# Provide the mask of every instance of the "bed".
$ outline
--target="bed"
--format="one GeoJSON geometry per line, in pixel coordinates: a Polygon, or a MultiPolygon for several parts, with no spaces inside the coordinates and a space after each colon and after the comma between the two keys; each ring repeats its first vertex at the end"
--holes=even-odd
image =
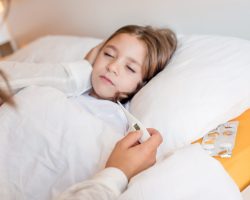
{"type": "Polygon", "coordinates": [[[240,189],[241,190],[245,189],[250,183],[250,175],[249,171],[250,167],[250,159],[249,161],[250,153],[250,137],[249,133],[250,127],[250,109],[248,109],[248,110],[238,117],[235,120],[239,121],[240,124],[238,132],[237,137],[236,145],[234,149],[232,158],[227,159],[217,158],[223,165],[227,171],[234,180],[240,189]]]}
{"type": "MultiPolygon", "coordinates": [[[[231,121],[239,121],[240,126],[239,127],[237,133],[236,143],[234,148],[232,157],[227,159],[218,157],[216,155],[215,159],[216,159],[222,164],[225,169],[233,179],[241,191],[245,189],[250,183],[250,172],[249,174],[250,164],[249,158],[250,154],[249,147],[250,146],[249,141],[250,143],[249,137],[250,115],[250,111],[249,109],[236,118],[231,121]]],[[[201,143],[202,139],[200,139],[196,142],[201,143]]]]}
{"type": "MultiPolygon", "coordinates": [[[[127,190],[119,199],[241,199],[240,191],[249,185],[250,181],[249,169],[250,93],[247,87],[250,83],[249,78],[250,74],[249,65],[250,42],[238,38],[209,35],[178,35],[179,45],[176,53],[166,69],[158,75],[137,94],[129,104],[130,112],[148,127],[155,127],[163,134],[164,142],[159,149],[157,165],[133,178],[129,185],[127,190]],[[232,158],[226,159],[213,158],[206,154],[199,144],[192,144],[218,125],[236,118],[240,123],[236,143],[232,158]]],[[[19,113],[4,105],[0,109],[0,120],[5,123],[1,128],[1,146],[1,169],[3,173],[0,182],[2,190],[0,194],[7,199],[12,199],[21,196],[25,199],[50,199],[72,184],[76,183],[89,177],[102,168],[116,141],[121,138],[125,128],[118,125],[115,128],[84,111],[79,112],[79,105],[70,103],[64,93],[54,88],[48,87],[30,86],[20,91],[15,97],[18,102],[19,113]],[[92,131],[91,126],[95,126],[98,131],[94,133],[93,138],[86,138],[82,135],[80,130],[92,131]],[[41,163],[52,170],[51,174],[40,169],[41,163]],[[19,157],[20,149],[31,157],[19,157]],[[83,119],[90,124],[87,128],[80,123],[83,119]],[[38,187],[44,182],[48,183],[44,188],[38,187]],[[71,138],[72,130],[78,139],[71,138]],[[32,179],[27,176],[31,171],[33,175],[32,179]],[[56,124],[49,123],[57,118],[56,124]],[[69,120],[74,116],[75,121],[69,120]],[[75,148],[68,148],[74,144],[75,148]],[[26,147],[22,148],[23,141],[26,147]],[[22,166],[20,170],[18,163],[22,166]]],[[[87,37],[61,36],[47,36],[36,40],[11,56],[7,58],[7,62],[30,63],[56,63],[60,62],[69,63],[79,60],[94,46],[100,43],[102,39],[87,37]]]]}

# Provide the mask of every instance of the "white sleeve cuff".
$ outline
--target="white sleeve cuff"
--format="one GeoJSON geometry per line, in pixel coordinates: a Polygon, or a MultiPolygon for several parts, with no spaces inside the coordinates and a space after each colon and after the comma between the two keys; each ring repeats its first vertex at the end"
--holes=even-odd
{"type": "Polygon", "coordinates": [[[108,187],[118,196],[126,189],[128,183],[128,179],[127,177],[120,169],[112,167],[107,167],[109,168],[106,168],[94,176],[92,180],[108,187]]]}

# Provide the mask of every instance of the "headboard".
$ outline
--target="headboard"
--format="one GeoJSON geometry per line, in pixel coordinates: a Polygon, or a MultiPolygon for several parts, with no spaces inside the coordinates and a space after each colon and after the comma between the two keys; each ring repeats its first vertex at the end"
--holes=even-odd
{"type": "Polygon", "coordinates": [[[182,0],[122,0],[107,0],[105,1],[97,0],[12,0],[12,6],[8,21],[9,30],[19,47],[41,36],[52,34],[58,34],[79,35],[99,37],[106,37],[115,30],[121,26],[128,24],[135,24],[159,26],[166,26],[171,28],[178,33],[191,34],[215,34],[232,36],[250,39],[250,0],[190,0],[186,1],[182,0]]]}

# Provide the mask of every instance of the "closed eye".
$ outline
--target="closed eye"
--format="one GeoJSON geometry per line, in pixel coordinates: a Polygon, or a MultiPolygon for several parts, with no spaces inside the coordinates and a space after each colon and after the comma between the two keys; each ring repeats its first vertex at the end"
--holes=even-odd
{"type": "Polygon", "coordinates": [[[106,52],[104,52],[104,55],[108,57],[114,58],[114,56],[106,52]]]}
{"type": "Polygon", "coordinates": [[[135,70],[128,65],[126,66],[128,70],[129,70],[133,73],[135,73],[135,70]]]}

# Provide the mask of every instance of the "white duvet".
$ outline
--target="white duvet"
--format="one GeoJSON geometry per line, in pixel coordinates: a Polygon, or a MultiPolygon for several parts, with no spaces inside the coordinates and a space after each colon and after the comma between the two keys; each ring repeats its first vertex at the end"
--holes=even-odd
{"type": "Polygon", "coordinates": [[[92,175],[102,168],[115,143],[122,135],[123,130],[117,128],[113,128],[107,123],[105,123],[86,109],[70,100],[61,92],[52,88],[32,86],[21,91],[17,94],[15,99],[18,104],[17,111],[5,105],[0,110],[0,122],[1,120],[0,132],[0,199],[28,199],[32,200],[37,199],[49,199],[69,186],[77,182],[84,180],[92,175]]]}
{"type": "MultiPolygon", "coordinates": [[[[17,199],[44,200],[51,199],[73,184],[89,178],[103,167],[107,158],[116,142],[123,136],[124,131],[123,126],[112,126],[112,123],[107,123],[91,113],[87,108],[84,108],[70,100],[61,92],[53,88],[32,86],[20,91],[15,97],[18,107],[17,111],[4,104],[0,109],[0,199],[8,200],[17,199]]],[[[167,155],[153,167],[141,173],[132,179],[126,191],[119,199],[122,200],[145,200],[154,199],[161,200],[165,199],[178,200],[182,199],[189,200],[200,199],[209,200],[213,199],[223,200],[221,199],[234,200],[241,199],[241,195],[237,187],[219,163],[209,156],[201,149],[199,145],[191,145],[175,152],[171,155],[167,155]]],[[[159,152],[162,156],[165,152],[159,152]]]]}

